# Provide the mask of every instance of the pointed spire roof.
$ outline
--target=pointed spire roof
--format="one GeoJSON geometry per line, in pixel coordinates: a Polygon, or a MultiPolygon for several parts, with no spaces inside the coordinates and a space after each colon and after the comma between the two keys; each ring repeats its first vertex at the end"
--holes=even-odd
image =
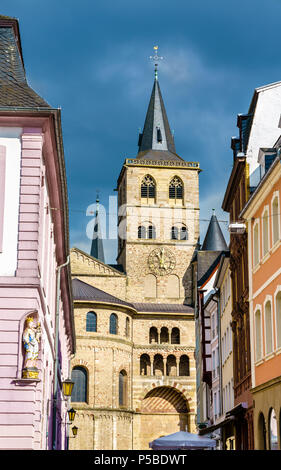
{"type": "Polygon", "coordinates": [[[211,217],[207,231],[201,250],[204,251],[224,251],[228,250],[228,248],[224,237],[218,221],[214,211],[213,209],[213,214],[211,217]]]}
{"type": "Polygon", "coordinates": [[[103,245],[101,228],[100,223],[98,208],[99,206],[99,201],[97,198],[96,202],[97,206],[95,218],[95,222],[93,236],[91,247],[90,255],[104,263],[105,262],[103,245]]]}
{"type": "Polygon", "coordinates": [[[183,160],[176,153],[173,135],[172,135],[169,124],[161,92],[159,83],[156,75],[148,108],[145,120],[143,131],[139,136],[139,150],[137,158],[165,160],[183,160]]]}

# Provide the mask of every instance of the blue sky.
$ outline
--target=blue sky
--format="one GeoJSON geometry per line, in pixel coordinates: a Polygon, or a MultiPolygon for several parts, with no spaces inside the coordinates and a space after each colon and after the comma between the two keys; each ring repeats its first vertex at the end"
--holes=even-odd
{"type": "MultiPolygon", "coordinates": [[[[220,208],[232,165],[231,137],[237,135],[236,118],[238,113],[247,113],[255,87],[281,80],[280,28],[281,8],[280,0],[204,0],[200,2],[192,0],[141,0],[83,0],[79,2],[71,0],[2,0],[0,14],[19,18],[25,65],[29,84],[54,107],[61,107],[70,210],[70,244],[89,252],[91,243],[86,234],[86,228],[91,219],[86,213],[87,207],[95,202],[97,189],[100,191],[100,202],[108,209],[108,197],[112,195],[125,157],[136,157],[138,132],[143,125],[153,83],[153,65],[149,59],[155,44],[159,45],[159,54],[165,57],[159,68],[159,80],[171,127],[174,131],[177,153],[189,161],[199,161],[203,171],[200,175],[200,222],[201,242],[207,228],[207,222],[214,207],[219,220],[227,220],[228,216],[220,208]]],[[[105,243],[106,262],[114,264],[116,255],[116,242],[108,239],[105,243]]],[[[226,224],[221,225],[227,238],[226,224]]]]}

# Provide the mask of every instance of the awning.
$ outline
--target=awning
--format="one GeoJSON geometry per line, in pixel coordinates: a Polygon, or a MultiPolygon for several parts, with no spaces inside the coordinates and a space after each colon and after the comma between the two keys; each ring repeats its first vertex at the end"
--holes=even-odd
{"type": "Polygon", "coordinates": [[[231,416],[226,418],[222,421],[221,422],[207,427],[199,430],[199,435],[204,435],[212,432],[216,430],[225,426],[231,422],[233,422],[235,418],[231,416]]]}

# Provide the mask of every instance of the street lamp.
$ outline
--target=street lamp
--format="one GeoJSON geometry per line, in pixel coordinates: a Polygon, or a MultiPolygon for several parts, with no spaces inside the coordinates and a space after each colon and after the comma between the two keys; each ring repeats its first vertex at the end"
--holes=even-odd
{"type": "Polygon", "coordinates": [[[63,393],[65,397],[69,397],[71,396],[74,384],[74,382],[69,378],[62,382],[63,392],[63,393]]]}
{"type": "Polygon", "coordinates": [[[69,411],[68,409],[68,414],[69,420],[70,422],[74,421],[76,413],[76,412],[72,407],[69,411]]]}
{"type": "Polygon", "coordinates": [[[75,426],[73,426],[72,429],[73,437],[75,438],[77,436],[78,428],[75,426]]]}

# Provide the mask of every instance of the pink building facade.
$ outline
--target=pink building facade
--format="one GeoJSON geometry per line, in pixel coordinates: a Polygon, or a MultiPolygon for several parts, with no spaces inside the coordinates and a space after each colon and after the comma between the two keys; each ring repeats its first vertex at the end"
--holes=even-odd
{"type": "Polygon", "coordinates": [[[64,449],[67,445],[67,404],[62,395],[62,381],[69,377],[69,360],[75,349],[75,339],[70,278],[68,228],[68,210],[60,111],[52,108],[28,86],[25,75],[18,24],[17,20],[0,16],[0,256],[0,449],[64,449]],[[40,322],[41,334],[38,341],[38,357],[34,359],[33,368],[24,371],[26,356],[23,340],[23,334],[27,327],[27,318],[32,318],[37,327],[40,322]]]}

